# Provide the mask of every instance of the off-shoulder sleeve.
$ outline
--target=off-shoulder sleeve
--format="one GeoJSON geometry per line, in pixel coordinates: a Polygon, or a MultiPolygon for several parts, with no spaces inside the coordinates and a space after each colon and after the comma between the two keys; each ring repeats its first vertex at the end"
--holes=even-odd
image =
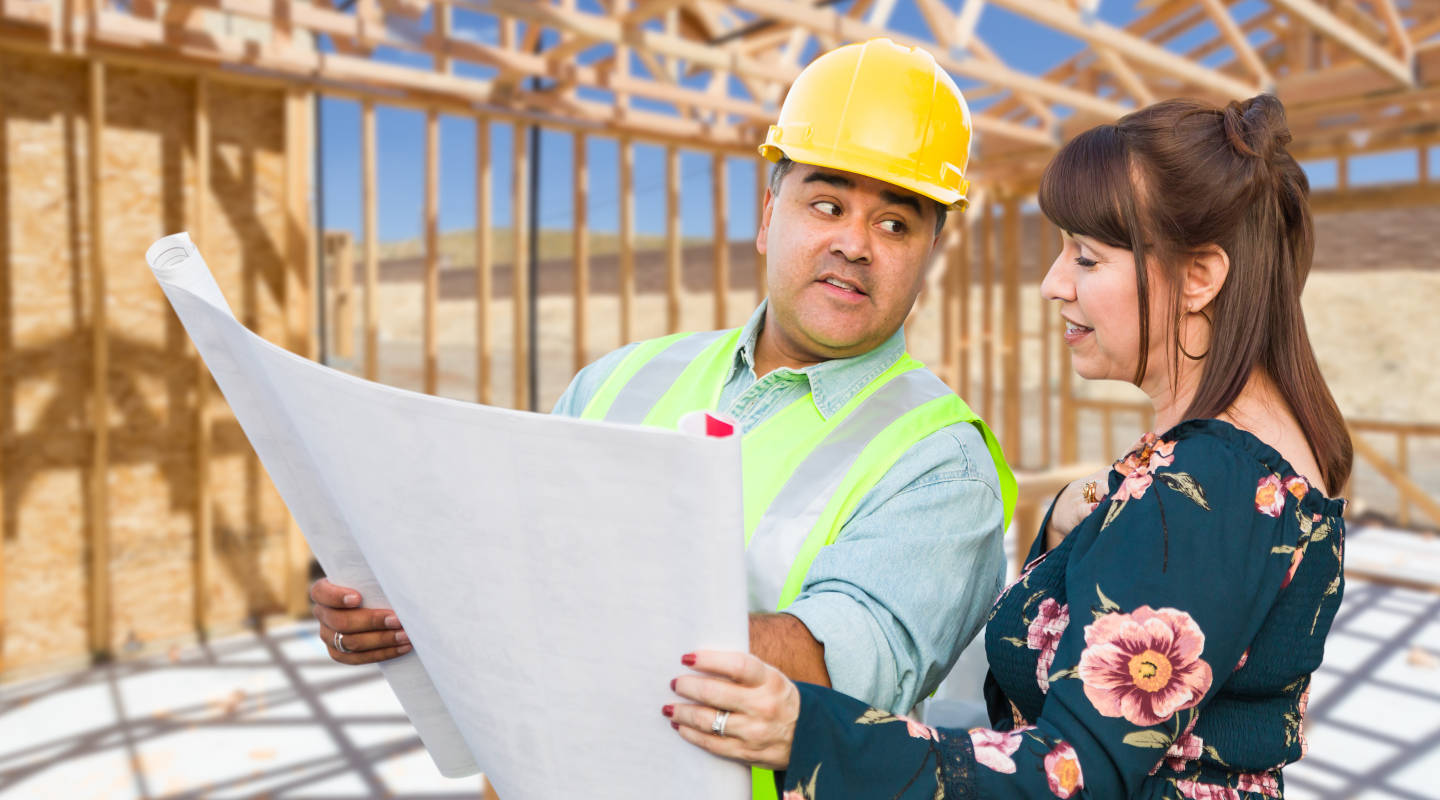
{"type": "Polygon", "coordinates": [[[1302,479],[1271,472],[1252,452],[1203,433],[1174,441],[1155,440],[1117,465],[1106,506],[1070,535],[1078,538],[1069,556],[1065,580],[1067,604],[1048,603],[1037,619],[1053,651],[1043,712],[1033,725],[1008,731],[934,729],[875,711],[819,687],[802,687],[801,713],[784,788],[818,798],[889,796],[955,798],[1120,798],[1134,795],[1171,748],[1181,753],[1195,743],[1189,730],[1241,659],[1285,581],[1299,534],[1293,520],[1285,524],[1306,488],[1302,479]]]}

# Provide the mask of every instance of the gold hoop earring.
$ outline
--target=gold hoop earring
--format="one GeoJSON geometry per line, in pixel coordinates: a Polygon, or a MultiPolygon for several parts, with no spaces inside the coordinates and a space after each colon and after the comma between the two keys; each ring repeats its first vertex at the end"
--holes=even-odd
{"type": "MultiPolygon", "coordinates": [[[[1204,352],[1198,355],[1192,354],[1185,350],[1181,341],[1181,335],[1177,325],[1176,340],[1176,345],[1180,353],[1192,360],[1201,360],[1208,355],[1209,348],[1204,352]]],[[[1198,311],[1187,312],[1187,314],[1197,314],[1202,317],[1206,321],[1212,335],[1212,346],[1213,344],[1213,320],[1202,310],[1198,311]]]]}

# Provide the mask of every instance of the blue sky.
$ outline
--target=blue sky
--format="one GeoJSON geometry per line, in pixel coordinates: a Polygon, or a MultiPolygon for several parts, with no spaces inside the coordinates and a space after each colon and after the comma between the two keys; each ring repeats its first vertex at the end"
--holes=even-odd
{"type": "MultiPolygon", "coordinates": [[[[424,113],[377,105],[377,121],[380,240],[387,241],[417,237],[423,232],[424,113]]],[[[321,133],[325,228],[359,234],[361,229],[360,106],[355,102],[326,97],[321,99],[321,133]]],[[[1002,9],[986,5],[977,32],[1008,66],[1037,75],[1083,49],[1078,41],[1029,22],[1002,9]]],[[[475,226],[475,126],[472,118],[440,116],[440,230],[467,230],[475,226]]],[[[572,222],[572,139],[568,133],[544,130],[541,137],[540,225],[549,229],[568,229],[572,222]]],[[[588,145],[590,172],[589,223],[593,231],[615,231],[618,226],[617,148],[614,139],[590,137],[588,145]]],[[[664,232],[665,175],[663,147],[635,145],[636,228],[639,233],[659,234],[664,232]]],[[[682,150],[682,229],[686,236],[711,236],[710,155],[682,150]]],[[[727,158],[730,238],[753,237],[756,213],[755,167],[752,159],[727,158]]],[[[510,225],[511,125],[492,123],[493,223],[501,228],[510,225]]],[[[1412,151],[1352,157],[1349,176],[1353,185],[1414,179],[1417,159],[1412,151]]],[[[498,37],[491,21],[475,13],[456,8],[454,22],[457,35],[493,43],[498,37]]],[[[900,2],[889,24],[898,31],[926,37],[924,24],[912,2],[900,2]]],[[[1103,1],[1098,16],[1112,24],[1123,25],[1137,15],[1133,2],[1103,1]]],[[[1315,188],[1335,186],[1334,162],[1306,164],[1315,188]]],[[[429,67],[429,57],[382,49],[374,57],[387,61],[429,67]]],[[[1181,51],[1215,35],[1208,23],[1171,46],[1181,51]]],[[[456,62],[459,75],[493,78],[493,70],[456,62]]],[[[1232,7],[1237,18],[1244,20],[1262,5],[1248,0],[1232,7]]],[[[1431,153],[1432,174],[1440,167],[1440,147],[1431,153]]],[[[416,24],[416,34],[430,27],[427,19],[416,24]]],[[[582,0],[581,6],[594,11],[595,0],[582,0]]],[[[959,80],[962,91],[975,83],[959,80]]],[[[959,0],[944,0],[954,11],[959,0]]],[[[603,48],[586,59],[604,57],[603,48]]]]}

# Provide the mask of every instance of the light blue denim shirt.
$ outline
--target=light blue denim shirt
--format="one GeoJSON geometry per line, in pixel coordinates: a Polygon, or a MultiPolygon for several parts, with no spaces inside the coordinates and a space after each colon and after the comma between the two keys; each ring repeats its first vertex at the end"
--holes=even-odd
{"type": "MultiPolygon", "coordinates": [[[[910,448],[862,499],[832,545],[821,548],[794,603],[784,611],[799,618],[823,645],[826,665],[833,687],[873,705],[904,714],[934,689],[981,626],[1004,581],[1003,509],[996,472],[979,430],[964,422],[937,431],[910,448]]],[[[722,390],[719,409],[737,419],[745,432],[809,392],[819,412],[828,418],[904,354],[903,328],[870,353],[821,363],[799,370],[780,368],[757,380],[753,366],[756,343],[769,301],[762,302],[741,331],[730,374],[722,390]]],[[[579,372],[557,403],[552,413],[578,417],[600,386],[635,344],[608,354],[579,372]]]]}

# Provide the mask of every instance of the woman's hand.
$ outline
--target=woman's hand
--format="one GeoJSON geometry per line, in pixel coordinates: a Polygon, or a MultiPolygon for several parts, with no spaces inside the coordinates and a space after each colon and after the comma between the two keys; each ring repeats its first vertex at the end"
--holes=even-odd
{"type": "Polygon", "coordinates": [[[682,657],[682,663],[705,675],[682,675],[671,682],[672,691],[695,704],[666,705],[662,710],[682,738],[716,755],[778,771],[787,768],[800,704],[798,689],[784,674],[749,653],[710,651],[699,651],[682,657]],[[723,735],[714,732],[718,714],[729,711],[724,720],[723,735]]]}
{"type": "Polygon", "coordinates": [[[1110,471],[1109,467],[1068,484],[1054,502],[1045,534],[1047,551],[1056,548],[1069,533],[1094,511],[1108,494],[1108,476],[1110,471]],[[1093,488],[1087,493],[1086,484],[1093,484],[1093,488]]]}

